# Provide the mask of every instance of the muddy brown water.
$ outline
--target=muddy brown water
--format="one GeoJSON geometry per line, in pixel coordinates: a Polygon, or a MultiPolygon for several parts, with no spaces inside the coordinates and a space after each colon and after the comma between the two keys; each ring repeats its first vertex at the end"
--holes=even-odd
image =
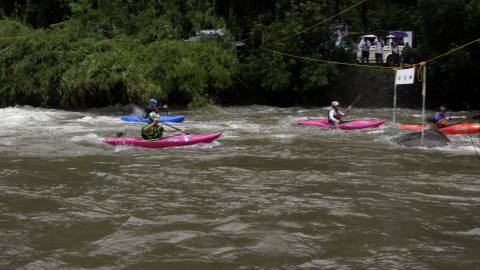
{"type": "MultiPolygon", "coordinates": [[[[0,108],[0,269],[480,269],[480,164],[472,145],[480,146],[478,136],[454,136],[452,145],[441,148],[407,148],[393,143],[390,123],[374,129],[345,132],[298,126],[296,120],[326,115],[326,108],[279,108],[259,106],[219,108],[216,112],[175,111],[187,116],[187,122],[175,125],[192,133],[223,131],[223,136],[213,143],[179,148],[147,149],[105,145],[101,140],[120,131],[137,134],[141,124],[121,122],[118,117],[123,112],[113,108],[99,111],[73,112],[26,107],[0,108]]],[[[391,119],[390,109],[357,109],[350,117],[391,119]]],[[[400,122],[418,121],[419,111],[399,109],[400,122]]]]}

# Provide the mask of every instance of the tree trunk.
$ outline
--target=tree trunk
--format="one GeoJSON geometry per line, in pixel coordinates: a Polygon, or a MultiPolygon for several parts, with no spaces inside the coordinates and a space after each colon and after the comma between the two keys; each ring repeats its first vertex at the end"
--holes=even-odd
{"type": "Polygon", "coordinates": [[[234,14],[234,0],[230,0],[229,2],[228,9],[228,21],[231,22],[232,22],[232,21],[234,14]]]}

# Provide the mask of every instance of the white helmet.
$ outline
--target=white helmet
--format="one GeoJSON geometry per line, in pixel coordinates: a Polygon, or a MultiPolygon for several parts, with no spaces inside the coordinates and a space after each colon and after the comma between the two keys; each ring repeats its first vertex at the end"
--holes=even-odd
{"type": "Polygon", "coordinates": [[[337,101],[332,101],[331,106],[334,107],[340,106],[340,103],[337,101]]]}

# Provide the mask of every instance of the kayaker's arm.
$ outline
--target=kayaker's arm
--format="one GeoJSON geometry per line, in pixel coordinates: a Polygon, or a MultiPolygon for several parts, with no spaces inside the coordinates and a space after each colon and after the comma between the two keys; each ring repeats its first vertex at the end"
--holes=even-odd
{"type": "Polygon", "coordinates": [[[159,123],[159,120],[154,120],[154,121],[143,128],[144,130],[148,130],[152,129],[155,125],[159,123]]]}

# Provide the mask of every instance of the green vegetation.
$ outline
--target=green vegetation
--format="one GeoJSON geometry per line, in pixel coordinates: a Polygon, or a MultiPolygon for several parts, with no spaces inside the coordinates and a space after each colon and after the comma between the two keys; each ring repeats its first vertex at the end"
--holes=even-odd
{"type": "Polygon", "coordinates": [[[96,1],[70,2],[70,19],[42,28],[34,29],[18,22],[7,19],[0,21],[0,32],[2,52],[0,56],[0,97],[4,106],[15,102],[47,106],[80,107],[101,106],[118,102],[141,102],[150,96],[168,99],[172,95],[177,101],[199,106],[212,101],[208,96],[214,97],[231,86],[238,71],[238,61],[234,47],[230,39],[226,38],[221,41],[205,40],[198,42],[185,42],[182,28],[206,26],[215,27],[223,27],[222,20],[205,12],[196,11],[186,15],[192,18],[175,18],[182,22],[177,24],[172,21],[181,7],[173,6],[162,14],[157,12],[167,7],[156,8],[147,1],[104,1],[100,3],[96,1]]]}
{"type": "MultiPolygon", "coordinates": [[[[415,62],[426,60],[480,37],[480,2],[473,0],[387,0],[383,1],[371,0],[325,24],[320,25],[280,42],[275,41],[292,35],[358,2],[353,0],[298,1],[274,0],[257,1],[203,0],[45,0],[39,1],[13,0],[0,3],[0,106],[27,104],[39,106],[82,107],[103,106],[118,103],[141,103],[149,97],[157,97],[171,103],[186,104],[197,107],[212,103],[261,102],[277,104],[291,104],[298,102],[320,103],[326,92],[332,92],[337,80],[345,80],[355,69],[287,57],[262,50],[262,46],[288,53],[319,59],[347,62],[355,62],[352,51],[335,48],[332,26],[343,20],[350,25],[349,45],[357,41],[358,35],[389,30],[412,30],[416,35],[417,46],[410,53],[415,62]],[[226,35],[216,38],[204,38],[197,41],[187,41],[197,30],[222,28],[226,35]],[[235,49],[235,40],[245,40],[246,48],[235,49]]],[[[476,80],[480,66],[480,43],[429,64],[429,88],[437,90],[432,92],[433,99],[441,102],[446,99],[457,103],[478,101],[473,106],[479,106],[480,89],[476,80]]]]}

